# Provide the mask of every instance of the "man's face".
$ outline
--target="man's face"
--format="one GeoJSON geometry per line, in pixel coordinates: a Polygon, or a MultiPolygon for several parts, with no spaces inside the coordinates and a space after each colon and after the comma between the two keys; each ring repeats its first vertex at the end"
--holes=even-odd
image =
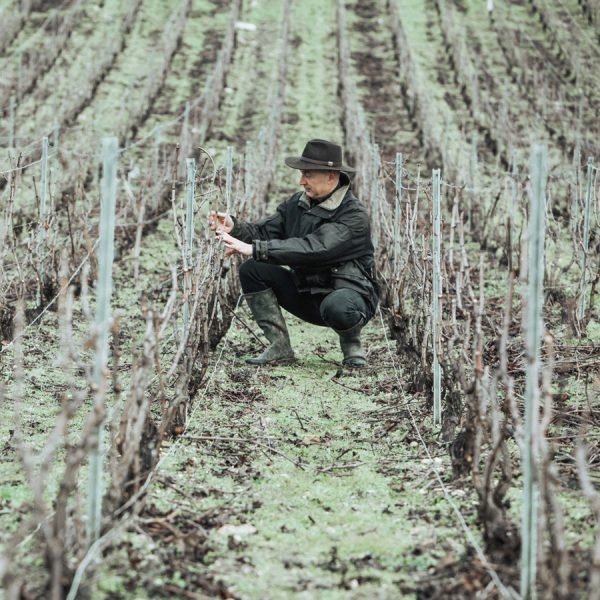
{"type": "Polygon", "coordinates": [[[299,184],[303,186],[307,196],[311,198],[318,198],[331,192],[337,183],[338,173],[330,171],[308,170],[301,170],[301,175],[299,184]]]}

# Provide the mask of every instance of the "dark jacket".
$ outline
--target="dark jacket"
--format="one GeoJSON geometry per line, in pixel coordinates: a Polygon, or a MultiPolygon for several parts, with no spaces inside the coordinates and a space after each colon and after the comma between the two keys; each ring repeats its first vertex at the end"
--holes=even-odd
{"type": "Polygon", "coordinates": [[[354,289],[364,296],[373,312],[378,302],[378,291],[374,275],[374,248],[371,240],[369,218],[365,209],[353,194],[349,184],[339,188],[328,198],[319,204],[311,205],[310,199],[302,192],[296,193],[278,206],[275,214],[253,224],[234,219],[234,227],[230,235],[247,243],[253,243],[253,256],[256,260],[290,267],[294,273],[299,290],[314,293],[327,293],[340,288],[354,289]]]}

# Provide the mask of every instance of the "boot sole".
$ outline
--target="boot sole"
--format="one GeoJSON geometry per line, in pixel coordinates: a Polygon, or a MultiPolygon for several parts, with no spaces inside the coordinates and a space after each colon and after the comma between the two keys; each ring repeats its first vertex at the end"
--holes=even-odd
{"type": "Polygon", "coordinates": [[[268,361],[258,361],[255,359],[245,359],[245,362],[250,365],[256,366],[275,365],[283,365],[292,364],[298,361],[295,357],[289,358],[279,359],[268,361]]]}
{"type": "Polygon", "coordinates": [[[344,363],[343,361],[342,365],[343,367],[351,369],[362,369],[367,367],[367,366],[366,362],[361,364],[349,363],[344,363]]]}

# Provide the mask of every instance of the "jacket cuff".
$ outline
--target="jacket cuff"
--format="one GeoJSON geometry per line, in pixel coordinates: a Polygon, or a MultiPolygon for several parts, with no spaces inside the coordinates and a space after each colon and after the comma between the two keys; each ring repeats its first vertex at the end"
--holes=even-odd
{"type": "Polygon", "coordinates": [[[242,233],[242,229],[237,218],[233,216],[231,217],[234,223],[234,225],[230,233],[229,234],[233,237],[239,238],[241,233],[242,233]]]}
{"type": "Polygon", "coordinates": [[[252,244],[253,244],[253,258],[259,261],[263,261],[264,262],[268,260],[268,241],[264,240],[254,240],[252,244]]]}

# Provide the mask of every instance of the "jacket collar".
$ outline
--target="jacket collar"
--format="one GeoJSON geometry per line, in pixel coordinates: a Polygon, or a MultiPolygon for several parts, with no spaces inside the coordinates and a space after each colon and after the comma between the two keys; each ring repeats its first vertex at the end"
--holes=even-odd
{"type": "MultiPolygon", "coordinates": [[[[319,208],[328,211],[333,211],[339,207],[349,189],[349,185],[344,185],[336,190],[331,196],[324,201],[312,207],[313,208],[319,208]]],[[[299,203],[304,204],[307,208],[311,208],[310,198],[303,192],[299,199],[299,203]]]]}

